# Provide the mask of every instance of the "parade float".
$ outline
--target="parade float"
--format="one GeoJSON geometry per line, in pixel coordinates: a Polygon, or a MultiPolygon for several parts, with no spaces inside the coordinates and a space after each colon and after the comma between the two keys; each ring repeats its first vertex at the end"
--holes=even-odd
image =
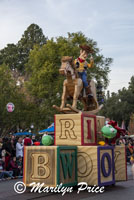
{"type": "MultiPolygon", "coordinates": [[[[91,80],[87,82],[86,72],[87,68],[93,67],[94,62],[92,57],[89,63],[86,61],[88,54],[92,52],[90,46],[82,45],[80,52],[80,56],[74,61],[72,57],[66,56],[61,59],[61,67],[59,70],[60,74],[65,75],[66,78],[63,84],[63,91],[60,108],[56,104],[52,107],[60,112],[54,116],[54,145],[48,146],[27,146],[24,150],[24,182],[28,187],[33,182],[45,184],[43,186],[55,187],[61,183],[65,186],[77,186],[78,183],[85,182],[90,186],[101,186],[112,185],[116,183],[116,181],[123,181],[127,180],[126,154],[125,150],[125,146],[118,146],[105,144],[105,137],[108,133],[104,131],[104,135],[100,132],[105,125],[105,117],[97,115],[98,111],[103,107],[98,104],[96,96],[96,90],[95,83],[91,80]],[[83,110],[79,110],[77,106],[78,99],[83,105],[83,110]],[[72,98],[72,105],[66,103],[68,96],[72,98]]],[[[116,131],[111,135],[115,138],[116,132],[116,131]]]]}

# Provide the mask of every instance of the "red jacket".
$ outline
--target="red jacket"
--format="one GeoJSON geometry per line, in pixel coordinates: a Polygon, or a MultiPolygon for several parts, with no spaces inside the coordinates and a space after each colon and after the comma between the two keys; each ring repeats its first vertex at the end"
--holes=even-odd
{"type": "MultiPolygon", "coordinates": [[[[124,137],[126,130],[119,127],[118,126],[116,121],[115,121],[112,120],[107,123],[112,126],[113,126],[113,129],[114,127],[117,131],[117,132],[116,136],[112,139],[111,143],[114,144],[115,144],[117,139],[120,138],[120,135],[123,135],[124,137]]],[[[107,143],[108,143],[107,139],[106,142],[107,143]]]]}
{"type": "Polygon", "coordinates": [[[26,137],[24,140],[24,146],[31,146],[32,144],[32,140],[30,138],[26,137]]]}

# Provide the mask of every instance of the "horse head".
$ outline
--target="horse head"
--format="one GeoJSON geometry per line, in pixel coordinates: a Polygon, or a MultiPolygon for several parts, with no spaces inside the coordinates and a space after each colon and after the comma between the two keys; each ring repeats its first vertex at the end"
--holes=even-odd
{"type": "Polygon", "coordinates": [[[67,75],[65,76],[69,77],[75,78],[75,75],[73,65],[73,57],[65,56],[63,56],[61,60],[61,68],[59,69],[59,73],[63,75],[67,75]]]}

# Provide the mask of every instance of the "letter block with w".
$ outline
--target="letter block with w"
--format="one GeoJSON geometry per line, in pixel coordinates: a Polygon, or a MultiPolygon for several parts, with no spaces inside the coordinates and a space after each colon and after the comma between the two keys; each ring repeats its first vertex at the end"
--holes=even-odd
{"type": "Polygon", "coordinates": [[[62,183],[66,186],[73,186],[77,185],[77,147],[71,146],[72,147],[66,146],[59,146],[57,150],[57,182],[58,184],[62,183]]]}

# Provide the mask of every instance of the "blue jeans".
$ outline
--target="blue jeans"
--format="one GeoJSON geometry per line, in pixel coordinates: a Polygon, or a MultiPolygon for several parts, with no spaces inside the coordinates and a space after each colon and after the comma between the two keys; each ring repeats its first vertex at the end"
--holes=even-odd
{"type": "Polygon", "coordinates": [[[84,71],[82,72],[78,72],[79,77],[82,79],[84,87],[88,87],[87,77],[87,73],[84,71]]]}
{"type": "Polygon", "coordinates": [[[13,178],[13,171],[4,171],[0,172],[0,179],[5,178],[9,178],[7,177],[13,178]]]}

